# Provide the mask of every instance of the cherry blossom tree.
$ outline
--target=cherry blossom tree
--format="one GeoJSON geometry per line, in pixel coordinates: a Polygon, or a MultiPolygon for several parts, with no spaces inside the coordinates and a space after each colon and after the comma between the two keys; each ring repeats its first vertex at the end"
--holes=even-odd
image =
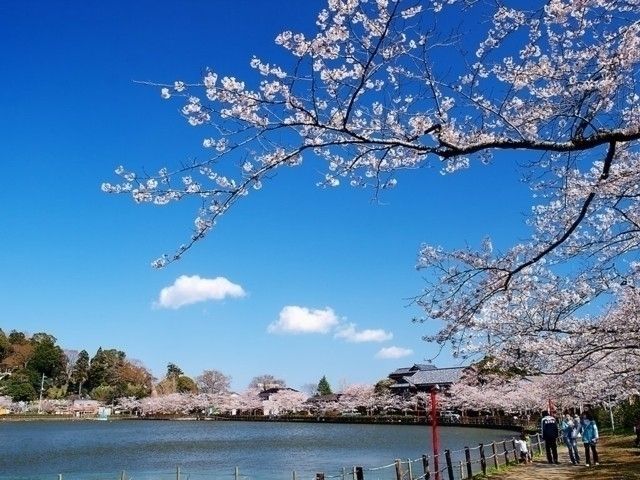
{"type": "Polygon", "coordinates": [[[495,152],[510,151],[518,158],[539,204],[531,210],[529,238],[497,253],[488,239],[479,247],[448,251],[434,245],[423,245],[418,258],[428,284],[417,300],[424,310],[424,320],[439,320],[444,327],[428,340],[451,344],[462,358],[489,351],[498,361],[534,372],[556,374],[607,363],[613,375],[625,373],[638,379],[640,328],[637,320],[640,226],[640,173],[638,151],[640,132],[640,98],[637,85],[640,56],[640,2],[633,0],[536,0],[512,6],[488,0],[330,0],[317,17],[315,33],[284,31],[275,41],[290,54],[290,62],[282,66],[254,57],[250,63],[259,79],[246,81],[208,69],[199,81],[158,84],[162,98],[183,101],[182,114],[190,125],[208,127],[202,145],[211,151],[207,159],[147,174],[117,167],[118,182],[102,184],[105,192],[130,194],[135,202],[161,205],[194,196],[201,203],[192,236],[174,254],[161,257],[153,263],[159,268],[177,259],[211,231],[219,217],[251,191],[262,187],[276,169],[298,166],[304,159],[326,164],[320,186],[334,187],[346,183],[355,187],[372,187],[376,196],[398,184],[398,172],[436,163],[445,175],[467,167],[472,162],[489,163],[495,152]]]}
{"type": "Polygon", "coordinates": [[[305,408],[305,402],[308,398],[306,394],[296,391],[283,389],[272,395],[268,401],[263,402],[263,407],[267,410],[268,409],[275,414],[295,414],[309,409],[305,408]],[[268,403],[268,407],[264,405],[268,403]]]}

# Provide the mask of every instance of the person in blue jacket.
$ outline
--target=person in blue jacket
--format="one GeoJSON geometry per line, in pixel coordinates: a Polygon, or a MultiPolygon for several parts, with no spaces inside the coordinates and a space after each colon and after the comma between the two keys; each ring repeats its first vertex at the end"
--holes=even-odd
{"type": "Polygon", "coordinates": [[[584,415],[582,434],[582,439],[585,451],[586,466],[599,465],[599,459],[596,447],[599,438],[598,429],[593,417],[590,413],[584,415]],[[593,455],[593,462],[592,464],[591,457],[593,455]]]}
{"type": "Polygon", "coordinates": [[[579,426],[575,425],[573,420],[569,414],[566,413],[561,423],[562,437],[564,442],[568,449],[570,460],[573,465],[576,465],[580,463],[580,459],[577,442],[579,426]]]}
{"type": "Polygon", "coordinates": [[[545,442],[545,446],[548,463],[552,464],[553,463],[558,464],[557,442],[559,435],[559,430],[557,421],[555,417],[549,414],[549,412],[545,411],[541,420],[541,428],[542,436],[545,442]]]}

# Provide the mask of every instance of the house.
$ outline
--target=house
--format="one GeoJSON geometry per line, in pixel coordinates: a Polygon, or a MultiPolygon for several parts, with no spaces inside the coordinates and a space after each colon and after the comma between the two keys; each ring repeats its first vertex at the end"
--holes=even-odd
{"type": "Polygon", "coordinates": [[[93,416],[97,415],[101,406],[101,403],[95,400],[82,400],[78,399],[73,401],[70,409],[73,414],[77,417],[88,416],[93,416]]]}
{"type": "Polygon", "coordinates": [[[396,393],[419,392],[428,392],[437,386],[443,391],[448,390],[452,384],[460,380],[464,372],[469,367],[452,367],[438,368],[433,365],[414,364],[416,365],[406,368],[401,368],[394,371],[388,377],[396,382],[390,387],[392,391],[396,393]]]}
{"type": "Polygon", "coordinates": [[[420,371],[428,371],[436,369],[435,365],[429,364],[415,364],[411,367],[400,368],[391,373],[388,377],[397,382],[402,380],[405,377],[409,377],[420,371]]]}
{"type": "Polygon", "coordinates": [[[298,393],[297,392],[299,391],[292,388],[286,387],[273,387],[268,389],[260,391],[258,395],[259,398],[264,401],[265,400],[271,400],[273,395],[274,395],[282,391],[289,391],[298,393]]]}

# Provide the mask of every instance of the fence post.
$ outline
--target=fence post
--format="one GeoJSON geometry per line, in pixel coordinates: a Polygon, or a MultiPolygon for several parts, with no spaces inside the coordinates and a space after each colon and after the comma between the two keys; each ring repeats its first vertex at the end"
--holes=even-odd
{"type": "Polygon", "coordinates": [[[468,446],[464,447],[465,454],[466,466],[467,474],[467,478],[472,478],[473,476],[472,470],[471,455],[470,450],[468,446]]]}
{"type": "Polygon", "coordinates": [[[125,472],[124,469],[121,473],[120,480],[125,480],[126,478],[125,472]]]}
{"type": "Polygon", "coordinates": [[[494,462],[494,464],[496,471],[499,467],[499,464],[497,452],[495,442],[494,440],[491,445],[494,462]]]}
{"type": "Polygon", "coordinates": [[[445,458],[448,474],[449,480],[455,480],[454,477],[453,466],[452,464],[451,453],[449,449],[445,450],[445,458]]]}
{"type": "Polygon", "coordinates": [[[356,466],[355,469],[355,475],[354,480],[364,480],[364,474],[363,467],[361,466],[356,466]]]}
{"type": "Polygon", "coordinates": [[[297,480],[297,477],[295,469],[292,473],[292,480],[297,480]]]}
{"type": "Polygon", "coordinates": [[[413,480],[412,464],[411,459],[407,459],[408,471],[408,478],[409,480],[413,480]]]}
{"type": "Polygon", "coordinates": [[[461,480],[464,479],[464,474],[463,463],[460,459],[459,464],[459,472],[460,478],[461,480]]]}
{"type": "Polygon", "coordinates": [[[346,480],[346,468],[344,467],[342,467],[342,480],[346,480]]]}
{"type": "Polygon", "coordinates": [[[508,449],[506,445],[506,440],[502,442],[504,451],[505,466],[509,464],[508,453],[508,449]]]}
{"type": "Polygon", "coordinates": [[[396,459],[395,462],[396,480],[402,480],[402,470],[401,461],[400,459],[396,459]]]}
{"type": "Polygon", "coordinates": [[[539,433],[536,433],[538,450],[539,455],[542,455],[542,446],[541,437],[539,433]]]}
{"type": "Polygon", "coordinates": [[[514,458],[515,463],[517,464],[519,463],[518,450],[517,448],[515,439],[512,439],[513,452],[514,458]]]}
{"type": "Polygon", "coordinates": [[[177,466],[176,469],[176,480],[180,480],[180,466],[177,466]]]}
{"type": "Polygon", "coordinates": [[[58,474],[58,480],[62,480],[63,479],[63,475],[62,474],[58,474]]]}
{"type": "Polygon", "coordinates": [[[422,455],[422,460],[424,476],[425,480],[430,480],[429,464],[429,460],[427,455],[422,455]]]}
{"type": "Polygon", "coordinates": [[[479,448],[481,467],[483,475],[486,475],[487,469],[486,458],[485,456],[484,445],[485,444],[481,443],[479,444],[479,448]]]}
{"type": "Polygon", "coordinates": [[[320,473],[316,473],[316,475],[315,479],[318,480],[324,480],[325,478],[325,474],[322,472],[318,472],[320,473]]]}

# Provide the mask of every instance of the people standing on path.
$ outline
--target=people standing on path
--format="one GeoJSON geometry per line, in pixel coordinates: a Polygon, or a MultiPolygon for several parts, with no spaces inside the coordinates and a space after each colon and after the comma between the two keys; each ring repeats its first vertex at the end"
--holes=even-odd
{"type": "Polygon", "coordinates": [[[586,464],[588,466],[595,465],[599,465],[599,459],[596,446],[599,438],[598,429],[593,416],[588,412],[584,417],[582,433],[582,440],[584,444],[586,464]],[[593,464],[592,462],[591,455],[593,458],[593,464]]]}
{"type": "Polygon", "coordinates": [[[578,465],[580,461],[579,451],[577,446],[577,442],[579,426],[575,425],[574,421],[569,414],[566,413],[561,424],[562,434],[563,440],[568,449],[570,460],[573,465],[578,465]]]}
{"type": "Polygon", "coordinates": [[[541,428],[542,436],[545,442],[545,446],[548,463],[552,464],[553,463],[558,464],[557,442],[559,435],[559,430],[556,418],[549,414],[549,412],[545,411],[541,420],[541,428]]]}

